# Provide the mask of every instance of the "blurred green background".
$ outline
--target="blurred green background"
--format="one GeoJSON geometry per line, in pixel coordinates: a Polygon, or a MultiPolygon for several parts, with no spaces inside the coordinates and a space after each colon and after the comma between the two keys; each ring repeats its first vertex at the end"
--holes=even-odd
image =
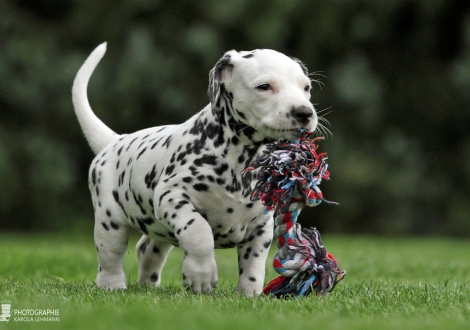
{"type": "Polygon", "coordinates": [[[303,212],[302,222],[328,232],[361,233],[388,235],[429,235],[470,236],[470,1],[466,0],[354,0],[317,1],[287,0],[260,1],[256,0],[159,0],[0,0],[0,231],[36,231],[93,228],[93,214],[87,184],[87,170],[93,156],[81,132],[71,104],[71,85],[77,70],[94,47],[104,41],[108,41],[108,52],[92,78],[89,89],[90,102],[97,115],[117,133],[126,133],[151,126],[182,122],[207,104],[208,72],[225,51],[270,48],[301,59],[325,86],[312,89],[312,100],[318,110],[327,109],[333,135],[319,146],[328,153],[332,181],[322,183],[325,198],[339,202],[339,206],[322,206],[303,212]]]}

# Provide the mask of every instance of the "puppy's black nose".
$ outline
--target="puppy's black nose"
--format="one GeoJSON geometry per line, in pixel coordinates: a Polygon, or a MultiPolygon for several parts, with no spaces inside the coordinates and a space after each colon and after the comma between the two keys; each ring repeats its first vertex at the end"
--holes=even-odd
{"type": "Polygon", "coordinates": [[[293,107],[291,111],[290,110],[291,115],[301,123],[303,124],[307,124],[309,122],[313,115],[313,111],[311,108],[304,106],[300,106],[298,107],[293,107]]]}

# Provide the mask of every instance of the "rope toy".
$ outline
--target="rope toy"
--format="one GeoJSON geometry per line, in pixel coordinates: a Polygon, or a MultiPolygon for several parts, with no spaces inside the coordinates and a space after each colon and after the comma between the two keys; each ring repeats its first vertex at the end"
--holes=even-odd
{"type": "Polygon", "coordinates": [[[292,296],[296,297],[307,296],[312,292],[323,295],[333,290],[336,284],[345,276],[346,272],[338,267],[336,259],[324,247],[320,234],[316,228],[304,229],[297,222],[297,217],[304,206],[316,206],[323,202],[329,204],[338,204],[325,200],[319,188],[322,179],[328,180],[329,176],[326,153],[317,154],[315,142],[324,138],[318,138],[308,141],[307,137],[312,134],[301,128],[301,136],[299,140],[278,142],[269,144],[263,154],[254,160],[244,172],[252,171],[258,169],[256,176],[257,181],[250,200],[260,200],[266,207],[266,212],[274,210],[275,214],[275,228],[274,235],[277,239],[278,253],[274,256],[273,267],[280,276],[272,280],[263,290],[263,294],[271,294],[278,298],[292,296]]]}

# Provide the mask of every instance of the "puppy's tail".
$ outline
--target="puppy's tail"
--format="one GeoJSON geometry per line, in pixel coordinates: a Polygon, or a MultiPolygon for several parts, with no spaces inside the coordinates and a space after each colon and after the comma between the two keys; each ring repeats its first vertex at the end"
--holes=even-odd
{"type": "Polygon", "coordinates": [[[83,132],[91,148],[95,154],[99,153],[103,148],[119,135],[114,132],[97,117],[92,110],[87,97],[87,85],[92,74],[98,64],[106,52],[106,42],[98,46],[89,56],[79,70],[75,78],[72,89],[72,100],[77,117],[83,132]]]}

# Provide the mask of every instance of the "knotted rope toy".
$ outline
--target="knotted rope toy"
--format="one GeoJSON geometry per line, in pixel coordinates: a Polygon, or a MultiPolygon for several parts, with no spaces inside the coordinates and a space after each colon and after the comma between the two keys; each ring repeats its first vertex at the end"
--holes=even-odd
{"type": "Polygon", "coordinates": [[[343,279],[346,272],[338,267],[336,259],[324,247],[320,234],[316,228],[304,229],[297,222],[297,218],[303,206],[316,206],[323,202],[329,204],[338,204],[324,199],[319,187],[322,179],[329,179],[326,153],[317,153],[315,142],[323,138],[316,138],[310,141],[306,138],[311,134],[302,128],[300,140],[276,142],[269,144],[261,156],[257,157],[244,172],[259,170],[256,174],[257,181],[250,200],[260,200],[266,207],[266,212],[274,210],[275,214],[275,229],[274,234],[277,239],[278,252],[274,258],[273,267],[280,275],[271,281],[263,290],[263,294],[271,294],[278,298],[292,296],[296,297],[307,296],[312,292],[323,295],[333,290],[336,284],[343,279]]]}

